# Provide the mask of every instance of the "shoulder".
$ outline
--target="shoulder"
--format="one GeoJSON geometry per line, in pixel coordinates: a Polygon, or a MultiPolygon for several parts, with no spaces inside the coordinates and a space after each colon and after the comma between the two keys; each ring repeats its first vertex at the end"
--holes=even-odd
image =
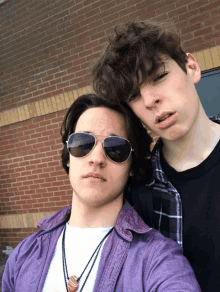
{"type": "Polygon", "coordinates": [[[40,235],[42,231],[38,231],[33,234],[27,237],[18,244],[10,255],[6,263],[3,276],[2,279],[2,287],[3,291],[14,291],[14,287],[18,274],[21,269],[22,266],[31,253],[33,253],[33,249],[37,249],[37,239],[39,235],[40,235]]]}
{"type": "Polygon", "coordinates": [[[146,237],[145,242],[141,246],[140,252],[142,252],[143,263],[143,272],[145,276],[146,281],[145,285],[149,288],[149,291],[183,291],[201,291],[195,277],[195,275],[187,259],[183,255],[182,249],[180,245],[171,239],[165,237],[159,232],[157,230],[151,229],[146,237]]]}
{"type": "Polygon", "coordinates": [[[30,252],[31,252],[41,246],[41,238],[43,237],[47,237],[48,234],[54,234],[55,230],[59,229],[59,227],[63,225],[66,219],[66,216],[68,216],[70,210],[70,206],[68,206],[49,216],[44,218],[38,222],[37,226],[39,227],[39,231],[36,232],[22,240],[16,247],[13,251],[9,258],[14,259],[16,262],[18,257],[21,258],[26,258],[30,252]]]}
{"type": "Polygon", "coordinates": [[[164,236],[158,231],[152,228],[151,230],[144,234],[135,234],[131,245],[133,252],[138,254],[141,253],[142,265],[147,278],[149,276],[148,273],[159,271],[165,266],[170,265],[174,268],[173,273],[177,267],[182,267],[182,269],[191,269],[187,260],[183,255],[183,251],[181,245],[171,239],[164,236]]]}
{"type": "Polygon", "coordinates": [[[158,231],[152,228],[149,232],[147,240],[148,248],[151,249],[152,255],[151,253],[152,257],[158,257],[156,256],[162,257],[166,254],[164,253],[171,254],[180,254],[182,257],[183,251],[181,245],[178,244],[178,243],[171,239],[166,237],[163,235],[158,231]],[[160,254],[163,253],[165,254],[160,254]]]}
{"type": "Polygon", "coordinates": [[[158,231],[153,228],[151,228],[147,233],[143,234],[139,234],[135,236],[137,241],[140,241],[144,245],[147,250],[147,254],[149,257],[150,253],[153,258],[155,255],[160,254],[163,249],[163,251],[164,252],[166,249],[169,253],[174,251],[178,253],[183,254],[182,247],[178,243],[171,239],[166,237],[163,235],[158,231]]]}

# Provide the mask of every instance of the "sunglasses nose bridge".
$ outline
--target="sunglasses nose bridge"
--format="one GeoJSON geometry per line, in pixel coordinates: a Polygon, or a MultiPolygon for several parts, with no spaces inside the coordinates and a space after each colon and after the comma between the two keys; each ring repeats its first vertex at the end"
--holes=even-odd
{"type": "Polygon", "coordinates": [[[94,136],[95,140],[95,143],[92,149],[91,150],[90,155],[91,153],[90,159],[94,161],[93,162],[101,163],[105,163],[106,161],[107,156],[106,155],[103,145],[103,139],[98,139],[95,137],[94,136]]]}

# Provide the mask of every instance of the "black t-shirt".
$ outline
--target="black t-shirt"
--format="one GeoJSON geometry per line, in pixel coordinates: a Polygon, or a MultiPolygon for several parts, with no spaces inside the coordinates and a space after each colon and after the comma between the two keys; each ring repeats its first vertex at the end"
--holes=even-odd
{"type": "Polygon", "coordinates": [[[195,167],[182,172],[178,172],[167,163],[161,154],[161,159],[162,167],[166,175],[181,196],[183,216],[183,244],[184,254],[189,261],[195,273],[202,290],[206,292],[210,291],[220,291],[220,140],[212,152],[202,163],[195,167]]]}

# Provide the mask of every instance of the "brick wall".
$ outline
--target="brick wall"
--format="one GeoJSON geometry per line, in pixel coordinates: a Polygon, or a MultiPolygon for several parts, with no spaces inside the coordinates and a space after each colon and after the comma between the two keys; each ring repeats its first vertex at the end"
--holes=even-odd
{"type": "Polygon", "coordinates": [[[2,89],[0,94],[1,98],[1,111],[7,109],[44,98],[89,85],[90,81],[90,67],[91,61],[100,56],[100,52],[105,44],[112,29],[116,24],[133,20],[144,20],[169,21],[173,22],[182,34],[184,48],[191,52],[197,51],[220,44],[220,0],[146,0],[142,1],[138,0],[97,0],[64,0],[50,0],[44,1],[34,0],[30,1],[26,0],[9,0],[0,6],[1,34],[0,53],[1,51],[0,72],[2,89]]]}
{"type": "Polygon", "coordinates": [[[60,158],[61,143],[59,133],[61,124],[65,111],[59,112],[31,119],[18,123],[3,127],[2,126],[1,133],[0,159],[2,168],[2,173],[0,182],[1,188],[0,192],[1,196],[0,211],[0,215],[51,211],[55,211],[61,207],[70,204],[71,200],[71,190],[68,176],[61,167],[60,158]]]}
{"type": "Polygon", "coordinates": [[[39,228],[20,228],[12,229],[14,228],[9,228],[7,229],[0,229],[0,239],[1,237],[0,244],[0,250],[4,250],[6,246],[10,246],[13,248],[23,239],[28,236],[39,230],[39,228]]]}
{"type": "MultiPolygon", "coordinates": [[[[28,234],[35,231],[36,221],[31,226],[25,223],[30,214],[43,214],[43,212],[53,212],[71,203],[71,190],[68,177],[60,165],[60,152],[61,146],[59,132],[60,125],[66,109],[69,105],[66,99],[71,91],[78,96],[82,89],[90,85],[90,78],[91,66],[101,54],[115,25],[125,22],[135,20],[145,21],[150,20],[169,22],[173,23],[179,30],[182,35],[182,43],[185,50],[197,54],[202,63],[205,55],[201,51],[208,49],[207,56],[210,48],[214,48],[212,56],[216,56],[212,61],[212,67],[219,66],[219,62],[214,61],[220,56],[220,0],[70,0],[47,0],[43,1],[35,0],[6,0],[0,7],[0,85],[0,129],[1,133],[0,156],[0,220],[12,220],[6,229],[0,221],[0,242],[4,245],[14,246],[28,234]],[[46,110],[45,103],[53,105],[53,110],[46,110]],[[11,219],[10,215],[16,215],[15,219],[11,219]],[[60,106],[61,102],[66,102],[64,106],[60,106]]],[[[209,68],[203,64],[203,68],[209,68]]]]}

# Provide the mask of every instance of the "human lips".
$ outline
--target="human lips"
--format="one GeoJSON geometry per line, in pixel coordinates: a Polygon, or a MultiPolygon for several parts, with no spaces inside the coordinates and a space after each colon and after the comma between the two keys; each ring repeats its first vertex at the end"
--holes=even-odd
{"type": "Polygon", "coordinates": [[[104,177],[99,174],[94,172],[91,172],[83,176],[83,178],[89,178],[89,177],[93,178],[97,178],[102,180],[103,181],[107,181],[104,177]]]}
{"type": "Polygon", "coordinates": [[[174,112],[165,112],[161,113],[161,114],[156,116],[155,123],[156,124],[160,123],[166,119],[170,116],[174,114],[174,112]]]}
{"type": "Polygon", "coordinates": [[[163,113],[157,116],[155,120],[156,127],[159,129],[165,129],[175,124],[177,120],[178,116],[179,115],[175,112],[163,112],[163,113]]]}

